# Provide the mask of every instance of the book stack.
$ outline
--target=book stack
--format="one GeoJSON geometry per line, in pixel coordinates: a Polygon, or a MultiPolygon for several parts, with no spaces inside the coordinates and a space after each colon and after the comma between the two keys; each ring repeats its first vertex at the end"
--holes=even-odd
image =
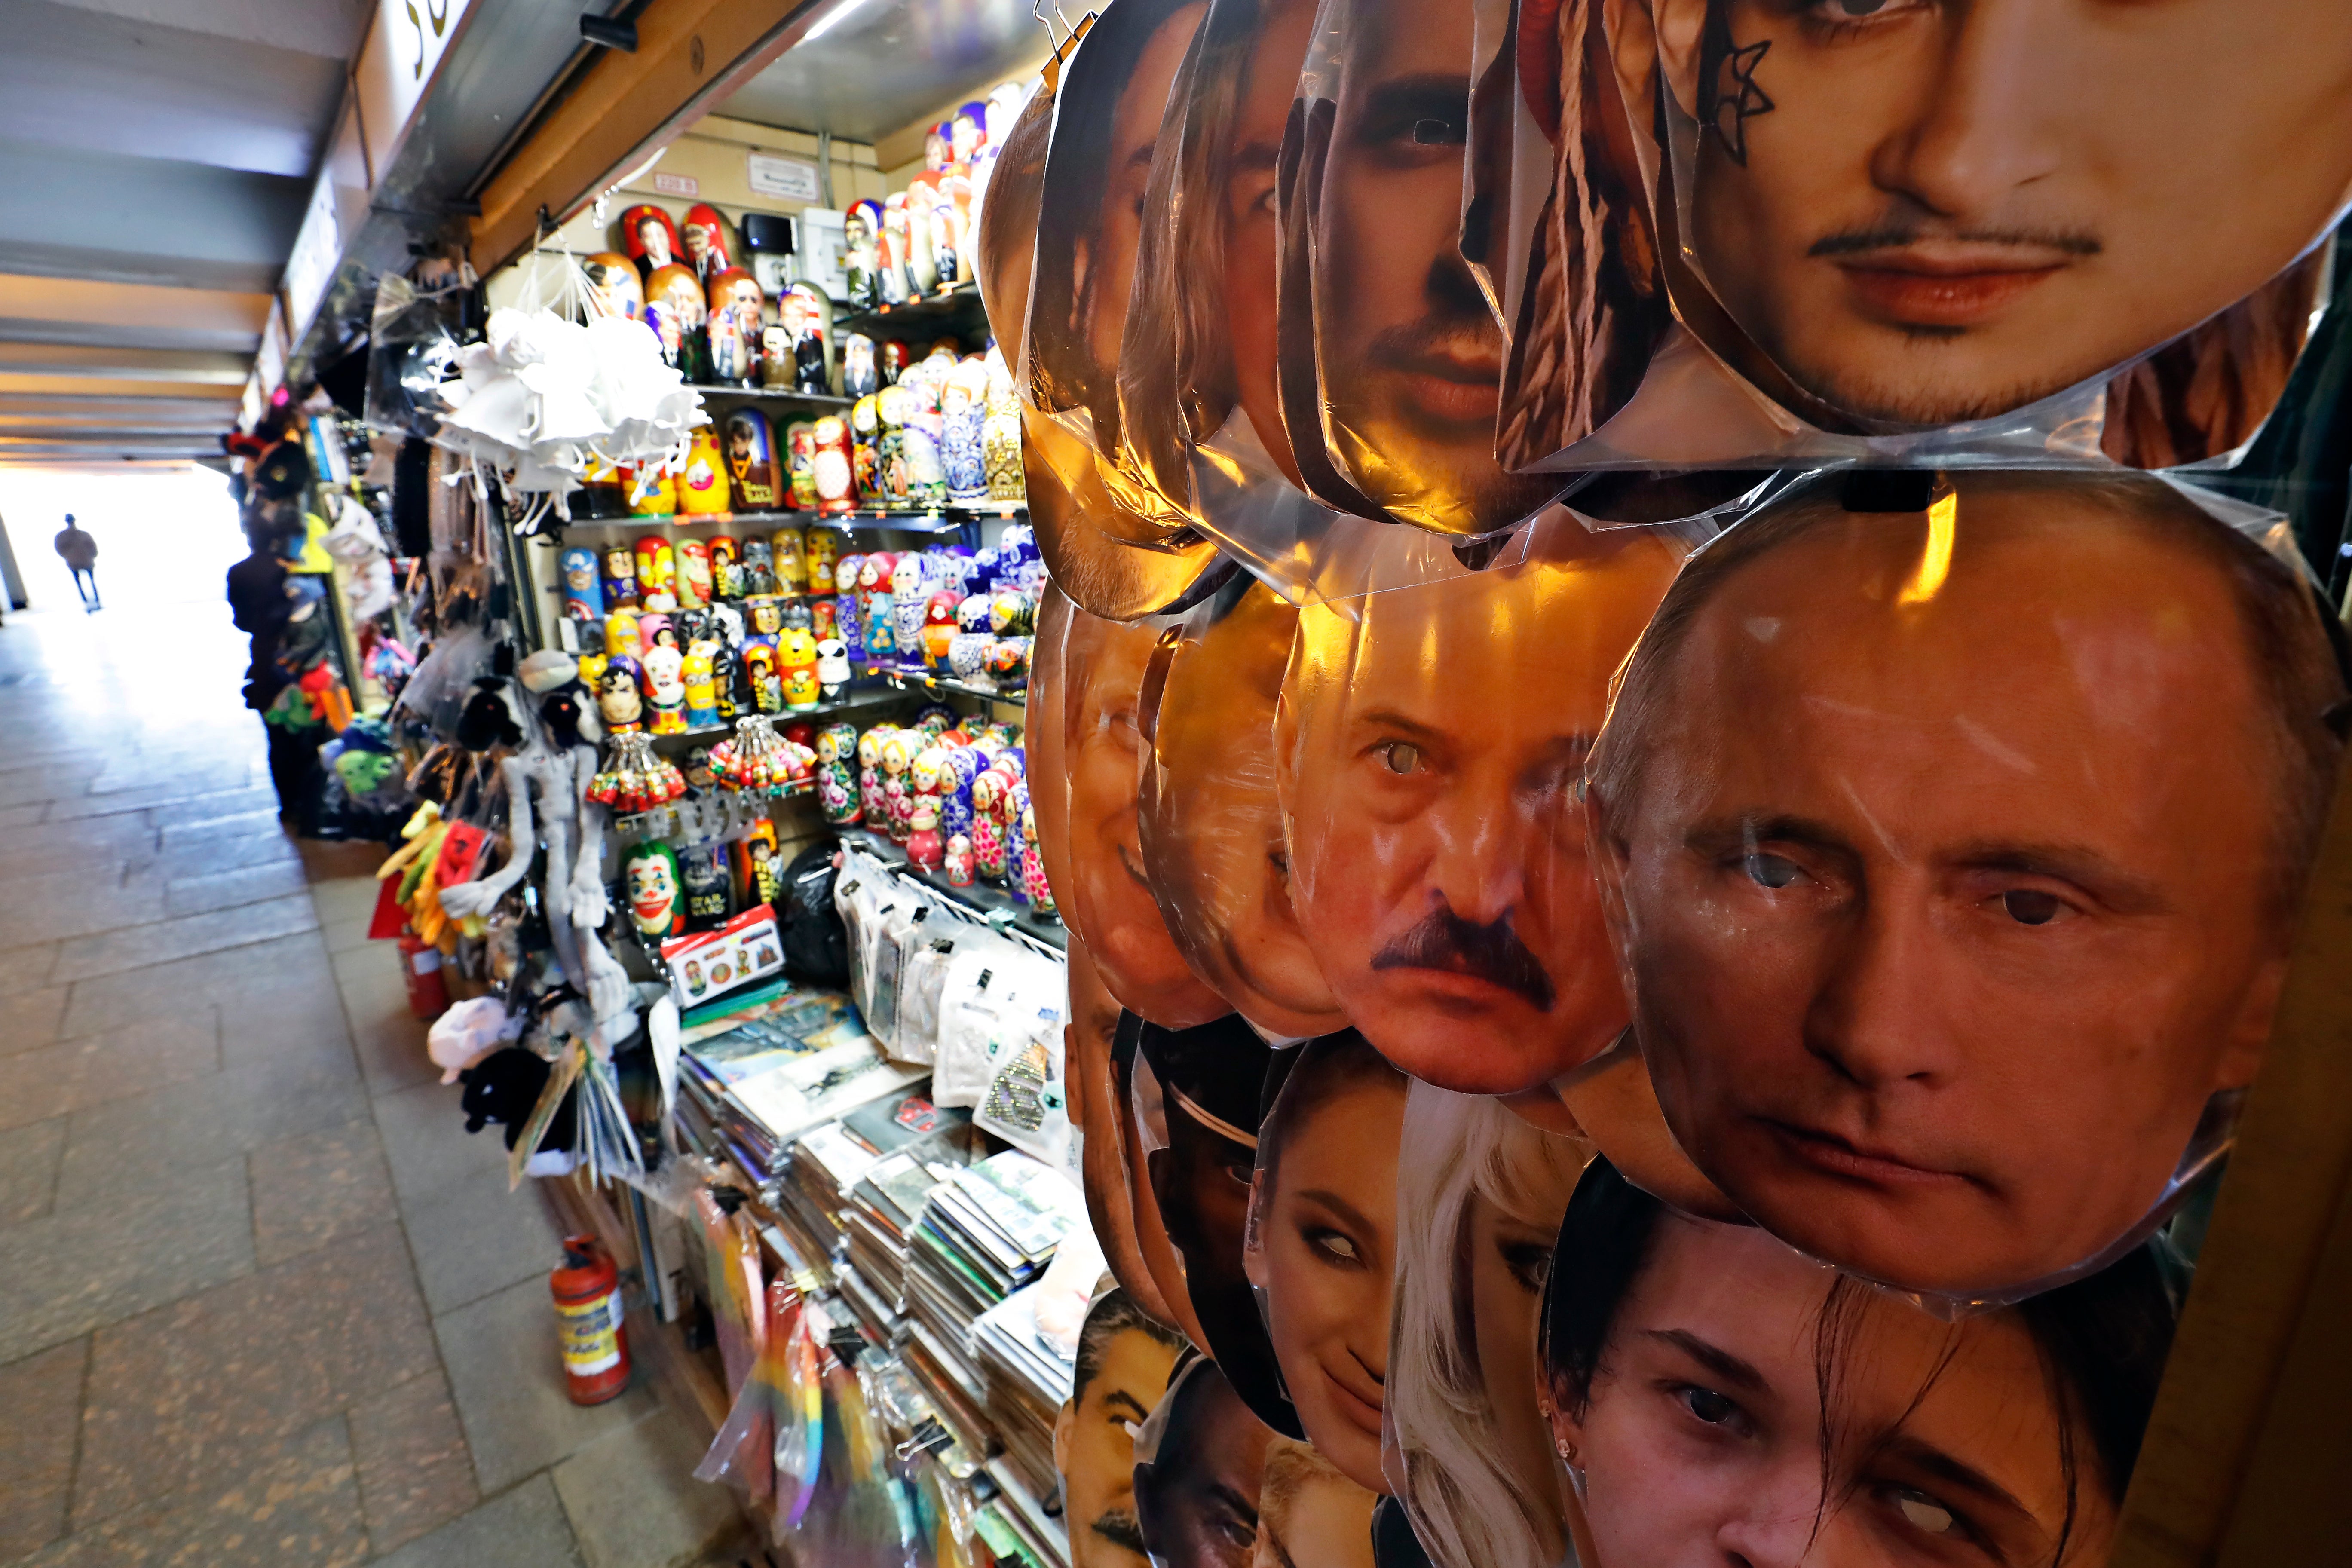
{"type": "Polygon", "coordinates": [[[1032,1495],[1051,1496],[1056,1480],[1052,1448],[1054,1424],[1071,1393],[1075,1368],[1059,1343],[1039,1331],[1035,1315],[1039,1296],[1050,1284],[1026,1286],[982,1315],[973,1327],[972,1342],[989,1394],[988,1408],[1007,1455],[1032,1495]]]}
{"type": "Polygon", "coordinates": [[[762,1187],[785,1175],[791,1146],[800,1135],[865,1103],[906,1089],[928,1076],[926,1068],[890,1061],[864,1027],[846,995],[812,991],[774,1013],[688,1045],[679,1055],[680,1120],[707,1153],[730,1156],[762,1187]]]}

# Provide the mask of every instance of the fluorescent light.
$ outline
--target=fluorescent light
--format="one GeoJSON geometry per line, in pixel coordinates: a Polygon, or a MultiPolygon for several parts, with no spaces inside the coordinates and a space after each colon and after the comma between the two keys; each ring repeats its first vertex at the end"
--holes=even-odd
{"type": "Polygon", "coordinates": [[[835,26],[837,23],[866,4],[867,0],[838,0],[837,4],[803,37],[803,42],[813,41],[835,26]]]}

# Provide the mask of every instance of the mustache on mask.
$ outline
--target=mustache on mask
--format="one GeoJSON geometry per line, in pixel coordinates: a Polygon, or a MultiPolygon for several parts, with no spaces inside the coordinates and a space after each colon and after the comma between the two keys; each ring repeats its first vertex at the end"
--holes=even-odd
{"type": "Polygon", "coordinates": [[[1509,913],[1488,924],[1465,920],[1442,902],[1415,927],[1374,956],[1370,966],[1376,971],[1414,967],[1477,978],[1517,994],[1540,1011],[1549,1011],[1556,998],[1555,988],[1543,966],[1513,930],[1509,913]]]}
{"type": "Polygon", "coordinates": [[[1140,1555],[1147,1553],[1147,1548],[1137,1517],[1131,1510],[1113,1509],[1098,1516],[1089,1527],[1094,1533],[1113,1543],[1140,1555]]]}

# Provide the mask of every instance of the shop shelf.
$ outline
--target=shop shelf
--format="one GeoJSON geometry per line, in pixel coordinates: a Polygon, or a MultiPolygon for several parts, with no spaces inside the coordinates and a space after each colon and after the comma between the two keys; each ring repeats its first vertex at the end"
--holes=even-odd
{"type": "Polygon", "coordinates": [[[1027,903],[1014,900],[1004,889],[982,882],[961,889],[949,883],[942,874],[916,868],[903,850],[886,836],[862,827],[844,827],[837,831],[844,843],[856,843],[898,873],[916,879],[942,897],[972,911],[992,924],[1007,926],[1059,952],[1066,950],[1066,931],[1057,917],[1038,915],[1027,903]]]}
{"type": "Polygon", "coordinates": [[[868,665],[862,667],[866,676],[882,678],[899,689],[951,692],[995,701],[1017,705],[1026,702],[1025,688],[1004,688],[941,676],[919,667],[868,665]]]}
{"type": "Polygon", "coordinates": [[[859,333],[878,342],[893,340],[913,342],[925,337],[947,334],[968,340],[985,338],[991,330],[976,283],[965,283],[947,291],[871,310],[835,314],[835,331],[859,333]]]}

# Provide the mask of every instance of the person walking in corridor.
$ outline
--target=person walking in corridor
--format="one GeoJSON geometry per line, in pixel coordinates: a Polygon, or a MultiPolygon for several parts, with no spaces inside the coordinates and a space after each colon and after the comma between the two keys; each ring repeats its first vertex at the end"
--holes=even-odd
{"type": "Polygon", "coordinates": [[[73,514],[68,513],[65,520],[66,527],[55,536],[54,548],[71,571],[77,590],[88,614],[101,607],[94,578],[94,564],[98,552],[98,545],[93,536],[79,526],[73,514]]]}

